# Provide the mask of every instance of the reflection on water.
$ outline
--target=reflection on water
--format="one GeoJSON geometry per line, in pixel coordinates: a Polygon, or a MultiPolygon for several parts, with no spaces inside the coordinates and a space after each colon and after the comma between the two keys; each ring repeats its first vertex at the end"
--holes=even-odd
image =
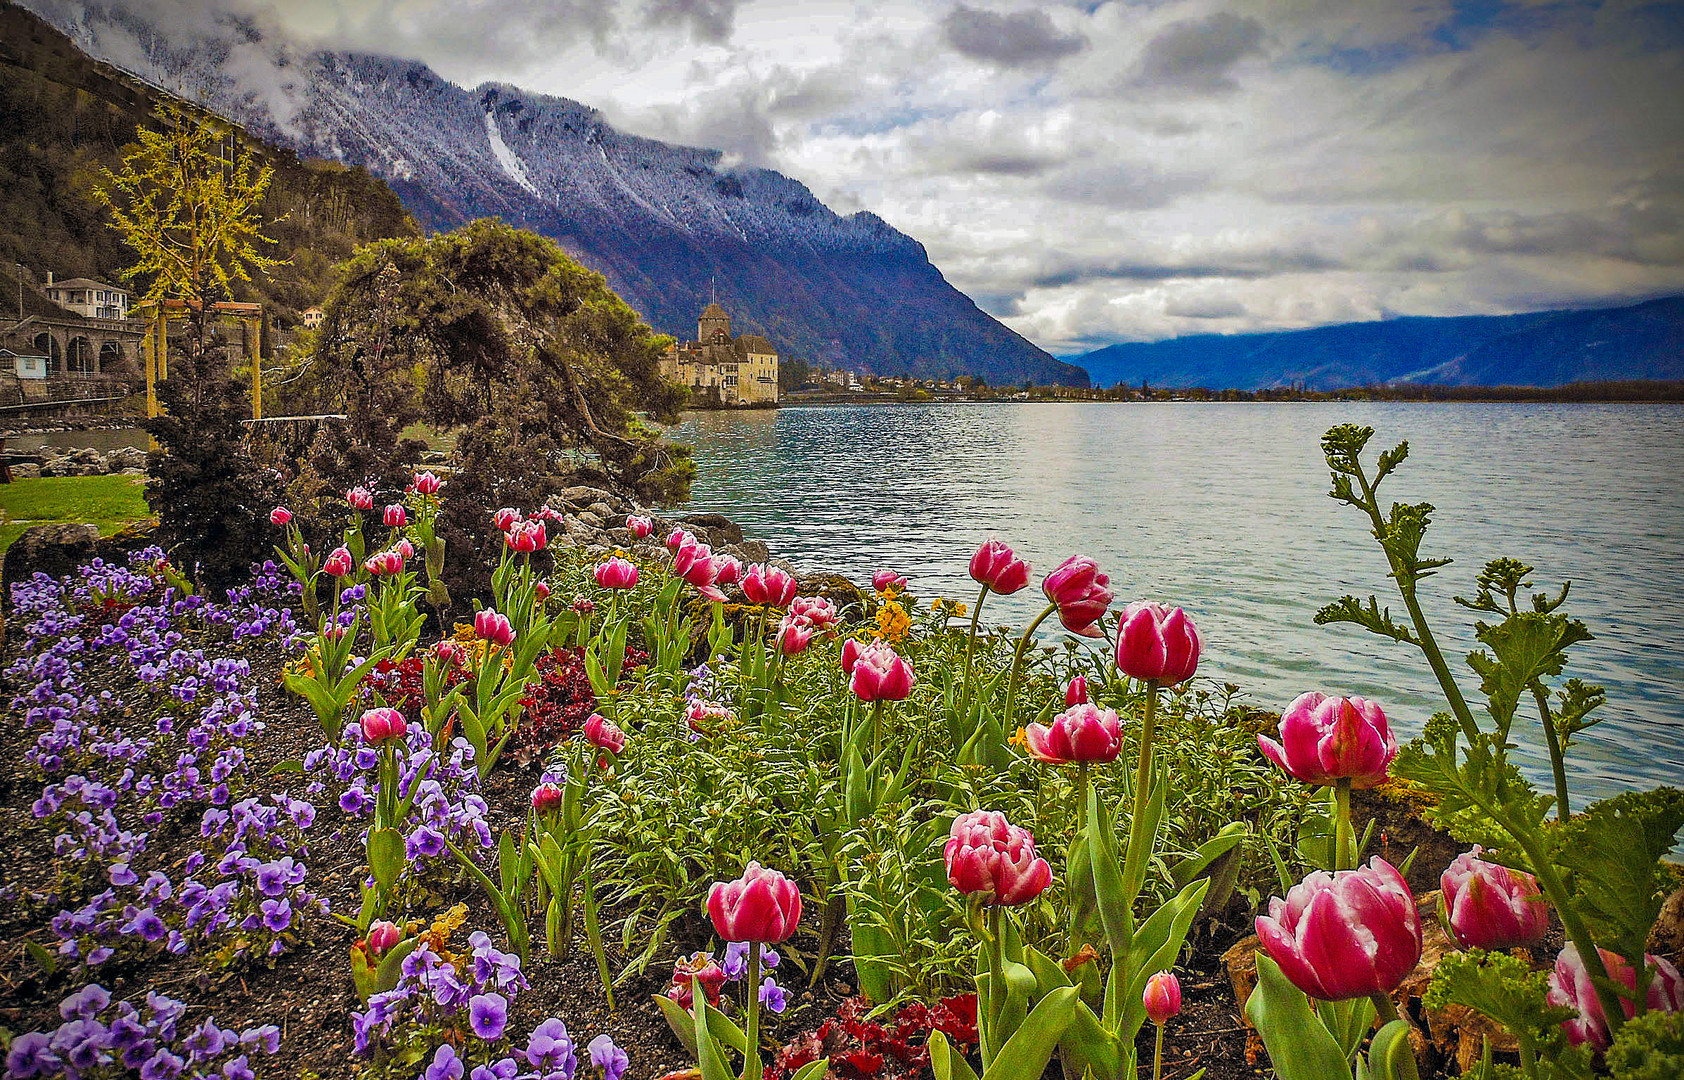
{"type": "MultiPolygon", "coordinates": [[[[1490,557],[1519,556],[1538,567],[1537,584],[1574,583],[1567,610],[1586,622],[1597,639],[1578,648],[1568,673],[1607,685],[1606,723],[1586,734],[1574,791],[1589,796],[1684,778],[1684,604],[1675,589],[1684,574],[1684,498],[1677,484],[1684,406],[1346,403],[1221,404],[1159,403],[796,408],[770,412],[691,414],[673,434],[696,446],[695,506],[721,511],[804,569],[835,569],[861,581],[883,566],[907,574],[921,596],[975,601],[967,557],[990,534],[1012,543],[1042,573],[1076,552],[1094,556],[1109,573],[1120,600],[1157,597],[1189,608],[1209,644],[1202,674],[1241,685],[1253,702],[1276,709],[1305,689],[1370,696],[1383,703],[1403,734],[1413,734],[1442,702],[1419,653],[1348,626],[1317,628],[1311,617],[1326,602],[1348,592],[1401,607],[1388,587],[1385,561],[1356,511],[1329,500],[1319,436],[1337,422],[1367,423],[1379,430],[1372,450],[1408,438],[1414,455],[1382,492],[1385,499],[1433,502],[1439,512],[1423,552],[1457,560],[1421,588],[1448,655],[1472,649],[1472,620],[1450,598],[1473,593],[1472,577],[1490,557]]],[[[1034,588],[989,602],[990,621],[1024,623],[1042,601],[1034,588]]],[[[1540,740],[1527,730],[1518,757],[1536,778],[1547,775],[1540,740]]]]}

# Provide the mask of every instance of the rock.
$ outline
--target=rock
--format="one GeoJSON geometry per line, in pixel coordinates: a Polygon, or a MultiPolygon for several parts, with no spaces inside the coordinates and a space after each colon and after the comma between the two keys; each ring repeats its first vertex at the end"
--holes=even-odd
{"type": "Polygon", "coordinates": [[[69,523],[54,523],[27,528],[6,552],[0,568],[0,586],[7,606],[11,603],[11,584],[28,580],[39,571],[57,578],[70,573],[94,557],[99,538],[97,527],[91,524],[69,523]]]}
{"type": "Polygon", "coordinates": [[[592,514],[605,521],[615,516],[615,511],[607,502],[598,500],[585,507],[585,512],[592,514]]]}
{"type": "Polygon", "coordinates": [[[848,613],[848,609],[852,608],[851,616],[860,617],[864,612],[864,596],[859,587],[842,575],[831,573],[817,573],[797,577],[797,594],[803,596],[821,596],[830,600],[840,613],[848,613]]]}
{"type": "Polygon", "coordinates": [[[131,469],[144,469],[147,463],[147,452],[137,447],[121,447],[106,455],[105,461],[108,471],[115,472],[131,469]]]}
{"type": "Polygon", "coordinates": [[[597,502],[602,502],[614,497],[611,492],[598,488],[582,485],[576,485],[564,489],[552,498],[561,500],[573,506],[583,508],[597,502]]]}
{"type": "Polygon", "coordinates": [[[722,514],[714,513],[698,513],[679,518],[678,522],[689,531],[699,536],[706,535],[706,543],[715,548],[743,543],[744,537],[741,528],[722,514]]]}
{"type": "Polygon", "coordinates": [[[146,475],[146,470],[142,467],[132,467],[130,468],[125,468],[120,471],[120,475],[133,476],[142,476],[146,475]]]}
{"type": "Polygon", "coordinates": [[[603,517],[592,511],[588,510],[578,513],[576,520],[584,524],[593,530],[601,530],[603,523],[603,517]]]}
{"type": "Polygon", "coordinates": [[[1664,903],[1648,939],[1646,950],[1670,960],[1675,964],[1684,963],[1684,886],[1673,892],[1664,903]]]}
{"type": "Polygon", "coordinates": [[[11,466],[11,472],[14,479],[20,479],[35,478],[41,476],[41,465],[33,462],[22,462],[11,466]]]}
{"type": "Polygon", "coordinates": [[[763,563],[770,558],[768,547],[763,541],[745,539],[740,543],[726,546],[724,553],[732,555],[744,564],[763,563]]]}

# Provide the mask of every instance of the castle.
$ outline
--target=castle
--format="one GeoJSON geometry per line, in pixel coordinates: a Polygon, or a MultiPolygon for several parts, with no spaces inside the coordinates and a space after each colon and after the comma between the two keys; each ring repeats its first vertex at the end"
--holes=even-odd
{"type": "Polygon", "coordinates": [[[720,405],[776,403],[778,399],[779,358],[775,347],[764,337],[752,334],[732,338],[729,314],[716,302],[712,302],[699,314],[697,341],[676,343],[669,347],[661,366],[664,378],[691,388],[694,400],[699,404],[716,394],[720,405]]]}

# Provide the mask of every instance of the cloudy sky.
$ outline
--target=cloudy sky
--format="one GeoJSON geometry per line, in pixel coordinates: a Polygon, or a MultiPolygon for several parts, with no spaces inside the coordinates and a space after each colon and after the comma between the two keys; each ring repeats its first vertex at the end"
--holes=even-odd
{"type": "Polygon", "coordinates": [[[1641,298],[1684,289],[1684,3],[1403,0],[1160,0],[1027,4],[1016,0],[289,0],[220,0],[275,21],[310,44],[412,56],[466,87],[492,79],[593,104],[626,131],[717,148],[800,179],[839,212],[869,208],[922,242],[949,279],[1030,339],[1060,354],[1120,340],[1301,326],[1406,314],[1490,313],[1641,298]]]}

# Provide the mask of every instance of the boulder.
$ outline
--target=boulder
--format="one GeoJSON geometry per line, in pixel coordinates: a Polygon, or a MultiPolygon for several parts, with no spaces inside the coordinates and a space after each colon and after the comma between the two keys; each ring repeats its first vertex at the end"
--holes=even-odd
{"type": "Polygon", "coordinates": [[[831,601],[839,612],[846,613],[856,618],[862,616],[865,610],[865,597],[859,587],[842,575],[831,573],[816,573],[797,576],[797,594],[806,597],[821,596],[831,601]]]}
{"type": "Polygon", "coordinates": [[[697,513],[678,518],[678,524],[716,549],[743,543],[744,537],[741,528],[722,514],[714,513],[697,513]]]}
{"type": "Polygon", "coordinates": [[[768,547],[763,541],[745,539],[741,543],[725,546],[724,553],[735,557],[744,564],[762,563],[768,560],[770,556],[768,547]]]}
{"type": "Polygon", "coordinates": [[[71,523],[53,523],[29,527],[17,538],[6,552],[0,568],[0,587],[7,605],[11,604],[11,587],[13,583],[31,579],[36,572],[43,572],[55,578],[71,573],[95,557],[99,536],[97,527],[91,524],[71,523]]]}
{"type": "Polygon", "coordinates": [[[118,472],[133,469],[145,469],[147,462],[147,452],[137,447],[120,447],[106,455],[105,463],[109,472],[118,472]]]}
{"type": "Polygon", "coordinates": [[[602,489],[583,485],[576,485],[564,489],[551,498],[561,500],[576,507],[583,508],[597,502],[603,502],[615,497],[612,493],[602,489]]]}
{"type": "Polygon", "coordinates": [[[20,479],[35,478],[41,476],[41,464],[32,462],[23,462],[11,465],[11,472],[14,479],[20,479]]]}
{"type": "Polygon", "coordinates": [[[594,515],[600,520],[605,521],[615,516],[615,511],[607,502],[598,500],[585,507],[585,512],[594,515]]]}

